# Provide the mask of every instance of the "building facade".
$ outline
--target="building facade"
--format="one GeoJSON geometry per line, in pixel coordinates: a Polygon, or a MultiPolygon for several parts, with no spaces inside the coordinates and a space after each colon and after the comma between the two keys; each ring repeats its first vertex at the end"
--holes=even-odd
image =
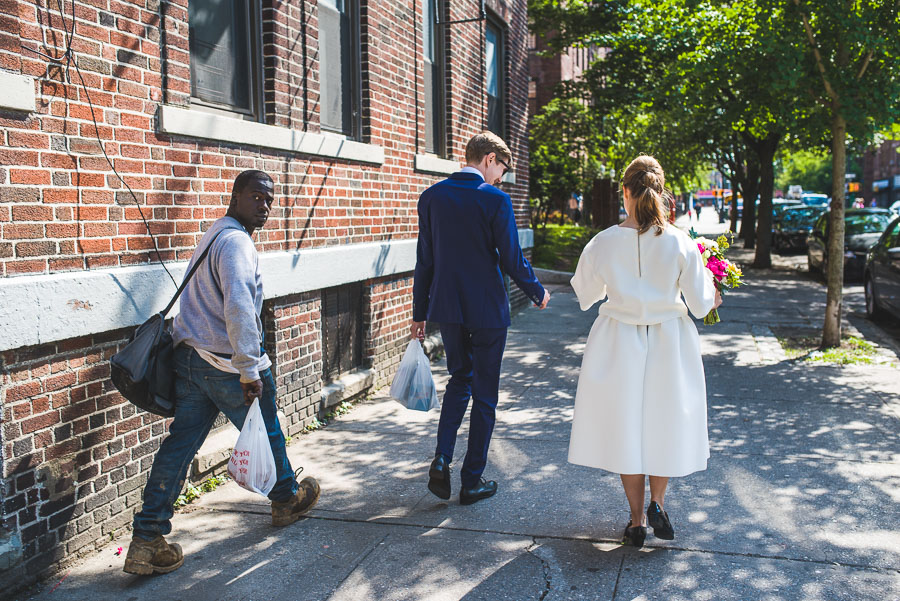
{"type": "Polygon", "coordinates": [[[876,206],[887,208],[900,199],[900,140],[886,140],[879,147],[868,150],[863,156],[863,175],[860,192],[864,198],[866,206],[870,206],[874,200],[876,206]]]}
{"type": "MultiPolygon", "coordinates": [[[[525,0],[489,0],[485,2],[332,0],[97,0],[56,3],[2,0],[0,6],[0,345],[0,453],[0,586],[20,586],[103,544],[114,530],[129,527],[167,421],[137,410],[118,394],[109,380],[109,358],[125,343],[134,327],[167,304],[203,231],[227,210],[232,179],[245,168],[263,169],[275,180],[276,205],[265,228],[255,235],[266,294],[263,318],[286,433],[294,437],[333,405],[389,382],[408,337],[417,227],[416,202],[421,191],[460,166],[466,140],[486,128],[504,136],[513,151],[514,169],[502,186],[512,195],[524,248],[532,246],[527,215],[527,150],[528,56],[525,0]]],[[[215,452],[195,459],[195,478],[216,468],[215,452]]]]}

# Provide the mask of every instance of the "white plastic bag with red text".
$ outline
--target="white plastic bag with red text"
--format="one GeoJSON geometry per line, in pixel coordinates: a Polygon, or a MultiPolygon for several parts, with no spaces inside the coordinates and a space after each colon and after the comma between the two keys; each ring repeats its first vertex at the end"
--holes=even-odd
{"type": "Polygon", "coordinates": [[[428,411],[433,408],[440,407],[432,375],[430,362],[418,340],[412,340],[408,345],[391,385],[390,392],[391,397],[404,404],[407,408],[422,411],[428,411]]]}
{"type": "Polygon", "coordinates": [[[228,473],[240,486],[250,491],[267,496],[276,483],[276,467],[274,457],[268,437],[266,428],[257,398],[253,402],[249,410],[231,456],[228,466],[228,473]]]}

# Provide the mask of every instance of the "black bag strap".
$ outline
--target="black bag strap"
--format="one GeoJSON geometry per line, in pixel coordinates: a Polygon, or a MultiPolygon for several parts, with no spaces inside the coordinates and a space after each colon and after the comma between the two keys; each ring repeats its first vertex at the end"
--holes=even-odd
{"type": "Polygon", "coordinates": [[[239,228],[226,227],[216,232],[216,233],[202,252],[200,256],[188,272],[172,299],[161,313],[162,318],[164,319],[175,303],[191,278],[205,259],[217,237],[224,231],[228,229],[233,229],[237,230],[239,228]]]}

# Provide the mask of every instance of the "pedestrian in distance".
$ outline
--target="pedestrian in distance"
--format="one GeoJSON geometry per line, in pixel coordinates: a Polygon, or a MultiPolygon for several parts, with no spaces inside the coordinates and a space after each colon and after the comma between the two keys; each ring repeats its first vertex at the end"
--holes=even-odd
{"type": "Polygon", "coordinates": [[[240,173],[233,183],[231,199],[226,215],[213,223],[201,239],[186,273],[208,245],[210,252],[182,293],[179,313],[174,320],[176,409],[169,430],[156,455],[144,490],[142,510],[133,517],[133,536],[125,561],[124,572],[141,575],[172,572],[184,563],[180,545],[167,543],[164,536],[170,533],[173,504],[183,488],[188,467],[221,411],[240,430],[253,400],[257,397],[276,464],[276,482],[270,494],[273,526],[285,526],[296,521],[316,504],[321,490],[315,478],[307,477],[298,483],[286,454],[285,439],[279,426],[271,361],[263,349],[263,327],[260,315],[264,298],[257,252],[251,236],[266,223],[274,201],[274,183],[263,171],[251,170],[240,173]]]}
{"type": "Polygon", "coordinates": [[[503,277],[505,272],[537,307],[546,308],[550,296],[537,279],[521,250],[510,196],[496,187],[511,166],[512,154],[504,141],[490,131],[473,136],[466,146],[466,167],[424,191],[418,203],[419,230],[413,292],[412,338],[424,339],[426,320],[439,323],[450,376],[443,399],[437,435],[436,453],[429,470],[428,489],[441,499],[449,499],[452,491],[450,469],[458,431],[471,398],[472,404],[467,450],[460,474],[461,482],[460,503],[466,505],[494,496],[498,483],[483,478],[498,403],[500,370],[510,319],[508,299],[503,277]]]}
{"type": "Polygon", "coordinates": [[[700,318],[722,303],[711,273],[705,266],[697,246],[685,233],[667,224],[664,172],[654,157],[640,155],[626,168],[621,182],[628,219],[596,235],[584,248],[571,282],[583,312],[606,297],[588,336],[577,388],[568,462],[620,473],[631,514],[622,540],[640,548],[644,544],[648,522],[658,539],[674,539],[674,529],[665,510],[665,496],[669,478],[683,476],[706,468],[709,453],[705,379],[698,332],[687,311],[700,318]],[[650,500],[644,520],[645,477],[649,476],[650,500]]]}

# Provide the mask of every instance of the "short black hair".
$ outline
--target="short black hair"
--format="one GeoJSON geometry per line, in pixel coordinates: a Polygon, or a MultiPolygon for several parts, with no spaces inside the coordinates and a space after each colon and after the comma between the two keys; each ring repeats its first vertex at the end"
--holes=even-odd
{"type": "Polygon", "coordinates": [[[259,170],[253,169],[243,171],[235,178],[232,189],[231,200],[233,202],[237,195],[252,181],[258,179],[263,179],[274,183],[271,177],[266,172],[259,170]]]}

